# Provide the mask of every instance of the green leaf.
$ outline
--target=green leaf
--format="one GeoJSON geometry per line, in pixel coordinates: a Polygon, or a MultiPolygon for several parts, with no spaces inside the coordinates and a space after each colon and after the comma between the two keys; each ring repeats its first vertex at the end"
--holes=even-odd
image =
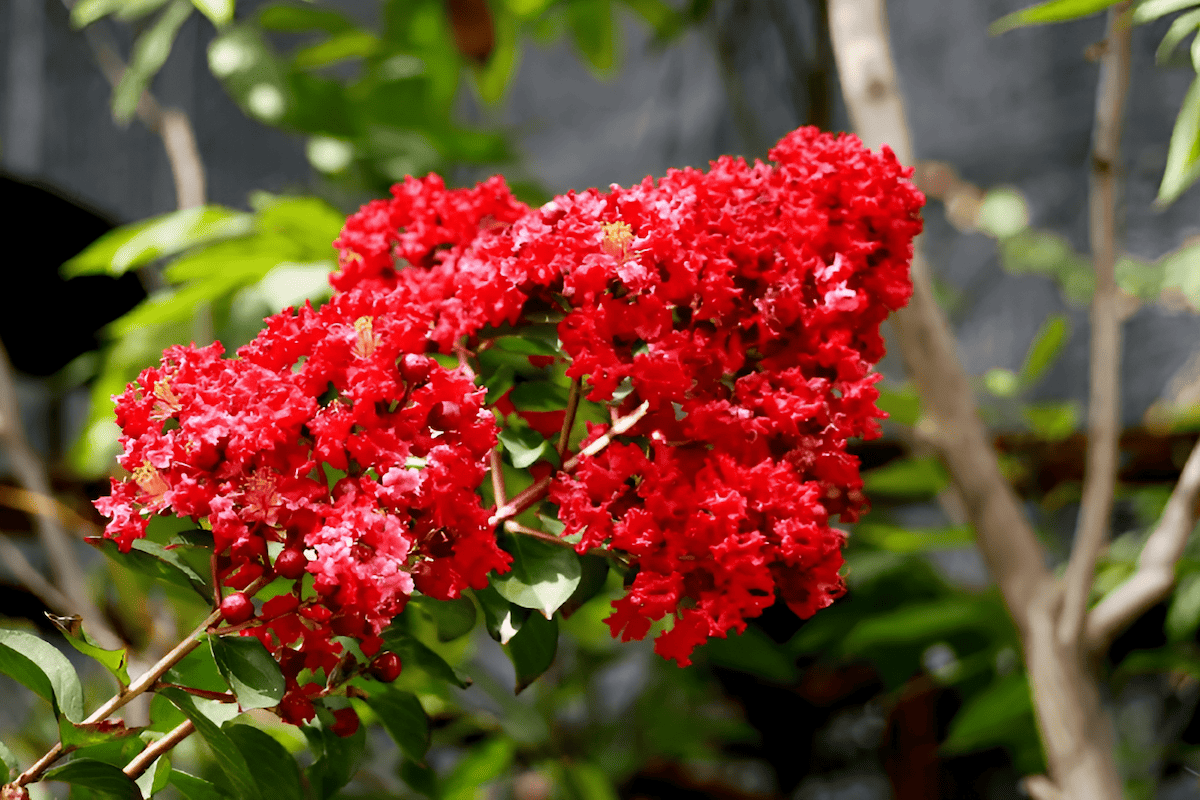
{"type": "Polygon", "coordinates": [[[511,536],[506,539],[507,548],[513,557],[510,572],[492,578],[492,585],[501,596],[517,605],[539,611],[547,620],[571,596],[580,582],[581,569],[578,557],[572,549],[554,545],[526,536],[511,536]]]}
{"type": "Polygon", "coordinates": [[[1087,17],[1105,10],[1121,0],[1048,0],[1048,1],[1007,15],[993,23],[989,28],[989,35],[997,35],[1019,27],[1054,23],[1087,17]]]}
{"type": "Polygon", "coordinates": [[[1159,207],[1168,205],[1180,196],[1200,175],[1200,74],[1191,85],[1184,99],[1177,117],[1168,149],[1167,161],[1156,202],[1159,207]]]}
{"type": "Polygon", "coordinates": [[[404,760],[400,767],[399,772],[401,778],[407,785],[420,794],[433,800],[442,800],[436,771],[429,766],[408,760],[404,760]]]}
{"type": "Polygon", "coordinates": [[[509,426],[500,431],[499,440],[508,454],[510,463],[517,469],[525,469],[539,461],[544,460],[556,465],[560,462],[555,446],[532,429],[509,426]]]}
{"type": "Polygon", "coordinates": [[[324,8],[311,6],[278,4],[267,6],[259,12],[258,23],[263,29],[287,33],[300,33],[315,30],[320,30],[334,34],[356,29],[356,25],[349,18],[338,12],[324,8]]]}
{"type": "Polygon", "coordinates": [[[959,595],[941,600],[906,604],[896,610],[864,618],[853,627],[840,643],[846,653],[859,653],[877,646],[919,644],[933,641],[964,629],[990,629],[996,625],[996,614],[990,604],[969,601],[959,595]]]}
{"type": "Polygon", "coordinates": [[[494,104],[500,101],[516,72],[520,54],[517,23],[515,18],[507,14],[493,14],[494,25],[493,50],[486,64],[475,71],[476,84],[481,98],[485,103],[494,104]]]}
{"type": "Polygon", "coordinates": [[[0,742],[0,785],[7,783],[13,776],[19,764],[18,760],[8,747],[2,742],[0,742]]]}
{"type": "Polygon", "coordinates": [[[262,796],[244,755],[235,742],[214,722],[198,708],[192,696],[179,689],[170,688],[159,691],[191,720],[199,734],[212,752],[229,785],[230,793],[241,800],[261,800],[262,796]]]}
{"type": "Polygon", "coordinates": [[[1022,414],[1033,430],[1041,438],[1050,442],[1060,441],[1067,438],[1078,429],[1080,422],[1080,413],[1078,405],[1074,400],[1060,403],[1042,403],[1029,405],[1022,409],[1022,414]]]}
{"type": "Polygon", "coordinates": [[[129,553],[121,553],[115,541],[101,537],[88,537],[84,539],[114,561],[135,571],[183,588],[191,589],[207,602],[211,602],[212,591],[206,580],[177,553],[147,539],[134,540],[129,553]]]}
{"type": "Polygon", "coordinates": [[[712,638],[704,645],[703,652],[711,663],[756,676],[762,679],[780,684],[790,684],[795,681],[797,674],[794,656],[790,656],[757,627],[747,627],[741,635],[732,633],[725,638],[712,638]]]}
{"type": "Polygon", "coordinates": [[[406,631],[401,620],[398,620],[381,633],[385,648],[397,654],[406,669],[414,668],[419,669],[436,680],[451,683],[464,689],[471,685],[470,679],[460,674],[439,655],[406,631]]]}
{"type": "Polygon", "coordinates": [[[1200,572],[1192,572],[1182,578],[1172,595],[1164,627],[1168,635],[1168,640],[1172,642],[1184,641],[1190,639],[1200,625],[1200,572]]]}
{"type": "Polygon", "coordinates": [[[621,0],[621,2],[640,16],[655,31],[655,39],[659,42],[666,42],[682,32],[686,24],[685,18],[667,3],[662,0],[621,0]]]}
{"type": "Polygon", "coordinates": [[[878,386],[879,394],[877,405],[880,409],[888,414],[888,419],[894,423],[907,426],[914,426],[920,420],[921,402],[920,398],[909,385],[895,390],[880,383],[878,386]]]}
{"type": "Polygon", "coordinates": [[[65,748],[83,748],[98,744],[114,742],[119,739],[139,733],[143,729],[126,727],[124,722],[120,720],[108,720],[91,723],[73,723],[64,716],[58,720],[60,740],[65,748]]]}
{"type": "Polygon", "coordinates": [[[503,647],[514,666],[516,675],[515,693],[519,694],[550,667],[556,657],[558,638],[558,624],[556,620],[547,618],[532,613],[515,635],[503,647]]]}
{"type": "Polygon", "coordinates": [[[406,757],[416,762],[423,762],[431,742],[431,735],[428,716],[416,696],[410,693],[397,690],[391,687],[385,687],[371,692],[366,702],[379,717],[389,734],[406,757]]]}
{"type": "Polygon", "coordinates": [[[68,278],[89,274],[119,275],[131,269],[148,264],[160,258],[173,255],[195,246],[250,233],[254,227],[252,215],[213,205],[169,213],[132,225],[123,226],[107,233],[63,265],[62,274],[68,278]]]}
{"type": "Polygon", "coordinates": [[[486,403],[490,405],[498,401],[500,397],[514,386],[516,373],[513,366],[506,364],[502,364],[486,377],[483,384],[487,391],[486,403]]]}
{"type": "Polygon", "coordinates": [[[1163,16],[1200,5],[1196,0],[1140,0],[1133,11],[1132,20],[1134,24],[1141,24],[1153,21],[1163,16]]]}
{"type": "Polygon", "coordinates": [[[214,784],[201,778],[173,768],[170,775],[168,783],[175,788],[188,800],[231,800],[231,796],[214,784]]]}
{"type": "Polygon", "coordinates": [[[248,763],[253,765],[253,774],[263,797],[282,800],[303,800],[306,796],[302,785],[299,767],[291,753],[268,733],[250,725],[230,723],[223,727],[224,732],[240,751],[248,763]]]}
{"type": "Polygon", "coordinates": [[[1032,703],[1028,682],[1024,673],[1019,672],[995,681],[986,689],[968,700],[951,722],[949,732],[942,748],[948,753],[964,753],[978,750],[1008,741],[1013,726],[1032,719],[1032,703]]]}
{"type": "Polygon", "coordinates": [[[80,0],[71,7],[70,19],[72,27],[78,30],[91,24],[106,16],[115,14],[124,21],[135,20],[156,10],[166,4],[167,0],[80,0]]]}
{"type": "Polygon", "coordinates": [[[615,64],[616,35],[611,4],[611,0],[573,0],[566,8],[567,20],[575,45],[594,72],[603,73],[611,69],[615,64]]]}
{"type": "Polygon", "coordinates": [[[299,50],[293,55],[293,64],[299,69],[309,69],[327,66],[348,59],[370,57],[380,48],[380,42],[372,33],[360,30],[352,30],[337,34],[322,42],[299,50]]]}
{"type": "Polygon", "coordinates": [[[498,736],[477,744],[458,762],[442,782],[442,800],[475,800],[481,786],[499,778],[506,772],[512,763],[515,754],[516,746],[512,740],[498,736]]]}
{"type": "Polygon", "coordinates": [[[365,728],[361,726],[351,737],[341,737],[328,730],[332,720],[331,711],[319,707],[318,716],[313,725],[307,725],[302,729],[317,759],[306,771],[309,785],[315,789],[319,798],[331,797],[347,784],[358,770],[365,752],[365,728]]]}
{"type": "Polygon", "coordinates": [[[1200,9],[1181,15],[1175,19],[1156,50],[1156,62],[1161,65],[1166,63],[1175,50],[1187,36],[1193,33],[1200,25],[1200,9]]]}
{"type": "Polygon", "coordinates": [[[132,800],[142,800],[142,793],[134,780],[124,774],[119,767],[95,759],[85,758],[78,758],[46,773],[43,780],[60,781],[100,792],[110,797],[132,800]]]}
{"type": "Polygon", "coordinates": [[[222,675],[234,693],[242,709],[269,708],[278,705],[285,691],[285,682],[278,664],[256,636],[210,636],[209,640],[214,659],[222,675]]]}
{"type": "Polygon", "coordinates": [[[529,332],[522,330],[522,335],[508,335],[496,337],[493,341],[496,347],[507,352],[539,356],[559,356],[562,352],[557,337],[557,330],[555,326],[530,326],[529,332]]]}
{"type": "Polygon", "coordinates": [[[104,649],[95,643],[82,627],[82,619],[79,615],[59,616],[46,612],[47,617],[63,634],[67,640],[75,649],[99,662],[115,676],[123,687],[127,687],[130,682],[127,666],[127,653],[126,649],[112,650],[104,649]]]}
{"type": "Polygon", "coordinates": [[[67,658],[56,648],[34,635],[18,630],[0,629],[0,670],[54,705],[57,713],[62,713],[70,722],[79,722],[84,718],[82,689],[78,676],[67,658]]]}
{"type": "Polygon", "coordinates": [[[187,0],[174,0],[160,15],[153,25],[137,39],[130,62],[113,92],[112,111],[114,118],[122,124],[129,122],[135,114],[140,98],[154,76],[166,61],[178,31],[193,11],[193,5],[187,0]]]}
{"type": "Polygon", "coordinates": [[[866,542],[881,549],[894,553],[913,553],[965,547],[975,543],[971,526],[957,526],[928,529],[911,529],[889,524],[877,523],[860,523],[852,529],[852,538],[866,542]]]}
{"type": "Polygon", "coordinates": [[[1029,221],[1028,206],[1023,195],[1014,189],[1006,187],[989,190],[983,200],[976,215],[976,225],[983,232],[996,239],[1005,239],[1018,233],[1028,227],[1029,221]]]}
{"type": "Polygon", "coordinates": [[[1053,315],[1043,324],[1035,335],[1019,373],[1020,383],[1026,388],[1030,387],[1043,376],[1045,372],[1058,356],[1070,335],[1069,319],[1064,315],[1053,315]]]}
{"type": "Polygon", "coordinates": [[[219,29],[232,22],[234,14],[234,0],[191,0],[196,9],[205,15],[219,29]]]}
{"type": "Polygon", "coordinates": [[[565,603],[560,607],[559,611],[564,619],[568,617],[593,598],[605,587],[610,568],[610,561],[602,555],[585,555],[579,557],[581,568],[581,579],[575,590],[565,603]]]}
{"type": "Polygon", "coordinates": [[[501,596],[491,585],[481,590],[472,590],[484,611],[485,625],[491,638],[503,645],[508,643],[530,616],[530,610],[513,604],[501,596]]]}
{"type": "Polygon", "coordinates": [[[941,464],[934,459],[918,459],[907,458],[896,460],[863,474],[864,490],[868,495],[877,495],[893,497],[932,497],[948,485],[949,478],[941,464]]]}
{"type": "Polygon", "coordinates": [[[442,601],[427,597],[414,597],[409,603],[429,616],[436,625],[438,642],[448,642],[460,638],[473,630],[477,620],[477,612],[474,604],[468,597],[460,597],[454,600],[442,601]]]}
{"type": "Polygon", "coordinates": [[[144,797],[152,797],[167,786],[172,769],[169,755],[164,754],[155,759],[152,766],[134,781],[144,797]]]}

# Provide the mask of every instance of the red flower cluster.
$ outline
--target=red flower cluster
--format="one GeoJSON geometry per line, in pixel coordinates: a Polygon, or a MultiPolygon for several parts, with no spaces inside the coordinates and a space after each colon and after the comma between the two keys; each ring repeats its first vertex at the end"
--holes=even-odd
{"type": "MultiPolygon", "coordinates": [[[[280,658],[293,690],[284,715],[297,720],[312,711],[295,679],[301,668],[330,670],[340,656],[331,634],[358,636],[370,656],[380,647],[376,636],[413,590],[448,599],[507,567],[479,493],[497,437],[496,416],[485,405],[474,356],[490,345],[497,328],[554,318],[567,376],[582,381],[589,402],[609,405],[614,418],[639,411],[638,422],[599,452],[554,477],[547,494],[580,551],[602,546],[628,553],[638,573],[608,623],[625,640],[645,637],[654,622],[670,615],[675,623],[659,635],[655,649],[685,665],[696,644],[737,629],[779,597],[807,617],[840,594],[841,534],[828,523],[833,514],[852,521],[864,503],[856,460],[845,452],[848,438],[878,435],[874,363],[884,354],[879,323],[909,297],[908,265],[923,199],[889,149],[873,155],[855,138],[802,129],[786,136],[770,154],[777,166],[722,157],[708,172],[681,170],[627,189],[569,194],[533,210],[516,201],[498,177],[470,189],[448,190],[437,176],[409,180],[351,217],[336,244],[341,256],[330,303],[278,314],[236,360],[221,360],[220,347],[172,349],[117,400],[129,477],[97,505],[113,519],[106,532],[126,548],[145,531],[149,515],[169,510],[211,526],[224,587],[243,588],[264,574],[294,580],[294,590],[266,602],[246,624],[280,658]],[[431,349],[458,356],[461,366],[449,370],[425,354],[431,349]]],[[[555,414],[522,414],[536,430],[560,424],[555,414]]],[[[531,364],[553,371],[552,359],[532,355],[531,364]]]]}

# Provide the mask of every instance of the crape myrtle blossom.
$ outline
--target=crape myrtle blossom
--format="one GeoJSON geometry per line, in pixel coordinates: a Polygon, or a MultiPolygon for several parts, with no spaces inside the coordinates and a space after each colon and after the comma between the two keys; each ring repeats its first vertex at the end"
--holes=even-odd
{"type": "MultiPolygon", "coordinates": [[[[331,302],[281,312],[234,358],[222,358],[221,346],[171,348],[116,400],[127,476],[97,506],[112,519],[105,532],[126,550],[159,512],[194,519],[212,530],[219,585],[236,591],[272,574],[293,581],[293,590],[263,603],[242,625],[279,658],[290,689],[279,712],[292,722],[311,717],[316,680],[300,686],[300,675],[328,674],[345,654],[333,636],[356,637],[368,658],[380,651],[379,633],[414,591],[447,600],[507,569],[510,558],[496,543],[496,509],[484,507],[481,490],[502,423],[514,409],[506,394],[487,406],[477,359],[497,329],[550,319],[558,324],[559,356],[530,356],[531,365],[552,370],[556,360],[591,403],[606,405],[614,418],[642,415],[608,446],[554,473],[537,503],[561,520],[580,553],[603,547],[622,552],[637,573],[607,620],[615,637],[641,639],[657,626],[656,650],[684,665],[701,642],[739,630],[778,598],[805,618],[839,597],[842,537],[830,520],[854,521],[865,505],[856,459],[845,451],[849,439],[880,434],[872,367],[885,353],[879,324],[912,293],[908,269],[923,199],[889,149],[873,155],[856,139],[803,128],[786,136],[769,154],[774,165],[722,157],[705,172],[685,168],[629,188],[569,193],[533,210],[514,199],[499,176],[470,189],[447,189],[439,177],[411,178],[351,216],[335,245],[340,253],[331,302]],[[428,353],[456,355],[460,366],[449,369],[428,353]]],[[[515,413],[549,437],[573,411],[515,413]]],[[[609,428],[591,425],[581,448],[609,428]]]]}

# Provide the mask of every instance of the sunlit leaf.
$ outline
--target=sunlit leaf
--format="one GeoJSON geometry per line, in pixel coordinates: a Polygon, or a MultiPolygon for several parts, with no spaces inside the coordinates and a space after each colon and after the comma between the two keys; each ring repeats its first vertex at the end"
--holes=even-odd
{"type": "Polygon", "coordinates": [[[1135,24],[1140,24],[1153,21],[1163,16],[1200,5],[1196,0],[1140,0],[1134,8],[1132,19],[1135,24]]]}
{"type": "Polygon", "coordinates": [[[178,31],[193,11],[193,5],[187,0],[173,0],[150,28],[140,35],[135,43],[131,60],[113,91],[112,108],[114,118],[121,123],[127,123],[134,115],[141,97],[150,81],[166,61],[178,31]]]}
{"type": "Polygon", "coordinates": [[[1175,19],[1165,35],[1156,51],[1156,60],[1160,65],[1166,63],[1170,57],[1187,36],[1193,33],[1200,25],[1200,9],[1181,15],[1175,19]]]}
{"type": "Polygon", "coordinates": [[[218,29],[232,22],[234,13],[234,0],[191,0],[194,6],[201,11],[218,29]]]}
{"type": "Polygon", "coordinates": [[[1167,161],[1156,202],[1160,206],[1168,205],[1180,196],[1200,175],[1200,75],[1191,84],[1178,113],[1168,149],[1167,161]]]}
{"type": "Polygon", "coordinates": [[[63,616],[54,615],[47,612],[47,616],[75,649],[99,662],[115,676],[123,687],[129,685],[130,679],[127,669],[127,653],[126,649],[110,650],[102,648],[87,634],[82,625],[82,619],[79,615],[63,616]]]}
{"type": "Polygon", "coordinates": [[[548,619],[572,594],[580,582],[581,570],[578,556],[568,547],[561,547],[526,536],[511,536],[505,545],[513,557],[510,571],[493,577],[492,585],[501,596],[520,606],[536,610],[548,619]]]}
{"type": "Polygon", "coordinates": [[[1083,18],[1101,12],[1121,0],[1048,0],[1048,1],[1007,15],[989,26],[989,34],[996,35],[1020,27],[1053,23],[1083,18]]]}
{"type": "Polygon", "coordinates": [[[1042,325],[1034,337],[1021,368],[1019,375],[1021,384],[1025,387],[1030,387],[1043,376],[1045,372],[1058,356],[1070,335],[1069,319],[1064,315],[1052,315],[1042,325]]]}
{"type": "Polygon", "coordinates": [[[278,663],[258,638],[250,636],[210,636],[209,641],[215,662],[243,709],[268,708],[278,705],[285,691],[285,682],[278,663]]]}

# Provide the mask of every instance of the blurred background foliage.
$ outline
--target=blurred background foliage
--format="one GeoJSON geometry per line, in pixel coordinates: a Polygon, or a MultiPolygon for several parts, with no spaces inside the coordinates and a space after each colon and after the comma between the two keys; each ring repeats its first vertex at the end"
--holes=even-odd
{"type": "MultiPolygon", "coordinates": [[[[255,718],[272,742],[234,724],[228,736],[291,787],[295,753],[321,796],[610,800],[617,798],[1017,797],[1016,778],[1043,768],[1016,634],[994,588],[989,586],[946,474],[921,442],[921,403],[909,386],[891,376],[881,386],[888,419],[883,440],[856,445],[873,509],[847,532],[847,597],[804,624],[776,606],[740,636],[711,642],[682,670],[653,656],[646,644],[615,644],[602,623],[620,580],[606,565],[582,564],[581,591],[550,621],[510,604],[492,588],[456,605],[414,601],[393,628],[406,665],[389,707],[352,701],[368,725],[356,737],[304,739],[295,729],[255,718]]],[[[244,210],[212,204],[179,210],[109,231],[62,265],[65,278],[136,276],[145,298],[106,325],[98,346],[71,361],[51,378],[59,392],[89,386],[88,417],[66,457],[72,478],[63,501],[86,515],[81,499],[112,469],[117,434],[108,399],[172,343],[222,341],[229,352],[254,336],[264,316],[288,305],[326,300],[335,238],[347,212],[408,175],[436,170],[458,184],[520,165],[512,132],[489,111],[506,95],[524,46],[566,39],[598,81],[619,72],[621,15],[631,13],[662,49],[719,11],[710,0],[385,0],[372,27],[325,1],[241,5],[229,0],[79,0],[71,8],[71,24],[85,30],[106,18],[130,31],[129,65],[111,91],[113,118],[129,122],[187,18],[202,14],[217,31],[207,49],[208,68],[240,109],[258,123],[303,138],[306,157],[319,177],[308,195],[255,193],[244,210]]],[[[1175,593],[1116,641],[1101,668],[1121,729],[1121,763],[1132,798],[1162,796],[1161,784],[1200,764],[1200,544],[1192,542],[1175,593]]],[[[1039,395],[1043,381],[1077,333],[1065,312],[1044,320],[1018,368],[992,368],[978,377],[978,388],[1008,475],[1019,489],[1052,554],[1065,556],[1062,529],[1078,503],[1085,441],[1078,402],[1039,395]]],[[[1066,235],[1032,225],[1029,203],[1016,187],[973,187],[946,165],[923,165],[916,178],[934,200],[926,213],[991,238],[1004,271],[1048,278],[1070,308],[1085,307],[1092,292],[1090,263],[1066,235]]],[[[1125,434],[1115,540],[1103,556],[1094,591],[1100,596],[1127,576],[1200,427],[1200,399],[1183,391],[1125,434]]],[[[205,607],[180,579],[165,589],[116,560],[95,563],[92,587],[132,649],[151,652],[204,615],[205,607]]],[[[1200,306],[1200,244],[1189,242],[1154,261],[1124,258],[1117,271],[1130,316],[1147,304],[1194,313],[1200,306]]],[[[1159,197],[1170,202],[1195,179],[1200,147],[1200,92],[1194,83],[1178,116],[1159,197]]],[[[25,765],[56,737],[38,700],[21,698],[10,706],[0,762],[25,765]]],[[[213,796],[229,775],[214,750],[192,739],[177,749],[169,792],[191,798],[213,796]]],[[[1165,62],[1200,24],[1200,11],[1179,2],[1158,4],[1159,15],[1176,12],[1159,52],[1165,62]]],[[[87,700],[99,700],[111,686],[99,669],[85,671],[87,700]]],[[[154,730],[167,730],[183,717],[156,699],[154,730]]],[[[533,181],[516,181],[517,195],[536,204],[551,195],[533,181]]],[[[121,764],[119,744],[93,756],[121,764]]],[[[200,676],[212,664],[199,660],[179,667],[200,676]]],[[[953,313],[957,290],[943,283],[942,296],[953,313]]],[[[538,442],[514,442],[511,459],[538,442]]],[[[26,615],[38,623],[38,605],[25,600],[26,615]]],[[[78,782],[71,797],[98,796],[78,782]]]]}

